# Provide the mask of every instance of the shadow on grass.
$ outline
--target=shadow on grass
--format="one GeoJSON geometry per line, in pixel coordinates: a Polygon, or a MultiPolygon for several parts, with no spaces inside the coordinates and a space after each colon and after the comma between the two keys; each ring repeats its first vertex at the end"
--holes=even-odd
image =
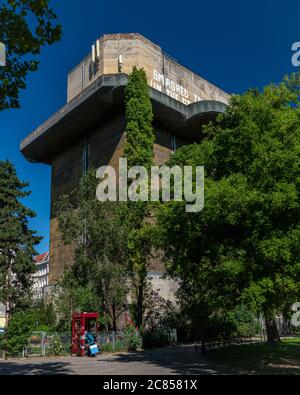
{"type": "Polygon", "coordinates": [[[283,342],[280,344],[263,344],[236,346],[210,351],[207,357],[208,360],[214,363],[221,364],[226,369],[230,369],[239,374],[274,375],[300,375],[300,343],[294,342],[283,342]]]}

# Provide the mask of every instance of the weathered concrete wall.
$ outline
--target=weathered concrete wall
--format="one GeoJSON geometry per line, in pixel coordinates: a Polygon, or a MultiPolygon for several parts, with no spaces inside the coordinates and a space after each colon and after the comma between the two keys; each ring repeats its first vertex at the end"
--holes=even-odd
{"type": "MultiPolygon", "coordinates": [[[[166,94],[176,100],[187,105],[191,103],[206,100],[214,100],[227,103],[230,96],[217,87],[181,65],[163,53],[161,48],[142,36],[135,34],[104,35],[99,41],[99,58],[93,63],[91,53],[75,68],[68,74],[68,102],[80,94],[97,79],[103,75],[122,73],[130,74],[134,66],[145,69],[149,86],[166,94]],[[120,64],[120,54],[122,58],[122,64],[120,64]]],[[[85,131],[85,136],[79,141],[74,141],[66,148],[58,147],[62,152],[56,156],[52,163],[51,219],[50,268],[50,285],[54,284],[62,275],[66,267],[73,263],[74,246],[66,246],[62,244],[56,216],[56,203],[60,196],[71,193],[77,188],[86,166],[97,168],[101,166],[110,164],[118,171],[118,159],[123,156],[125,137],[125,117],[121,110],[120,115],[112,114],[108,115],[109,119],[85,131]]],[[[161,165],[167,161],[174,150],[185,144],[185,142],[171,133],[171,126],[160,126],[155,123],[156,140],[154,146],[154,160],[157,165],[161,165]]],[[[152,280],[154,289],[160,290],[159,294],[166,299],[174,300],[176,286],[174,282],[164,280],[157,273],[152,280]]],[[[164,272],[164,264],[158,253],[149,263],[149,271],[156,273],[164,272]]]]}
{"type": "MultiPolygon", "coordinates": [[[[73,261],[74,249],[72,245],[64,245],[59,230],[56,209],[56,205],[59,198],[64,195],[68,195],[77,189],[80,180],[84,173],[85,166],[87,165],[91,168],[97,168],[104,165],[112,165],[118,172],[119,158],[123,156],[125,139],[125,122],[124,115],[121,114],[101,125],[97,126],[87,134],[85,138],[75,142],[56,157],[52,163],[51,206],[50,241],[50,268],[49,283],[53,286],[62,275],[66,267],[70,266],[73,261]]],[[[184,144],[184,142],[170,133],[159,129],[155,128],[156,140],[154,146],[154,160],[157,165],[165,163],[169,158],[174,149],[184,144]]],[[[160,258],[153,258],[150,263],[150,270],[160,272],[164,272],[164,266],[160,258]]]]}
{"type": "MultiPolygon", "coordinates": [[[[150,90],[155,112],[154,130],[157,137],[154,146],[154,162],[158,165],[165,163],[173,151],[188,142],[199,140],[201,125],[211,119],[220,109],[212,109],[210,103],[203,103],[203,108],[198,109],[201,120],[198,133],[198,120],[191,133],[191,123],[185,124],[185,120],[195,119],[195,114],[187,115],[190,109],[202,106],[198,104],[187,108],[180,103],[187,105],[192,103],[212,100],[228,103],[229,95],[222,90],[176,62],[164,53],[161,48],[139,34],[134,33],[105,35],[99,41],[99,57],[93,62],[91,53],[68,74],[68,102],[73,102],[63,108],[32,133],[22,144],[22,149],[26,154],[28,159],[52,164],[50,251],[50,286],[60,279],[66,267],[73,263],[74,247],[63,245],[58,225],[56,206],[58,199],[63,195],[70,194],[78,188],[79,182],[87,167],[97,167],[110,164],[118,171],[118,160],[124,154],[125,131],[125,122],[123,97],[124,91],[117,89],[126,85],[104,85],[105,80],[117,80],[116,73],[130,74],[134,66],[145,69],[149,85],[155,90],[150,90]],[[89,91],[85,89],[96,81],[89,91]],[[178,119],[182,125],[176,129],[178,119]],[[207,119],[201,116],[207,111],[207,119]],[[187,141],[182,140],[177,136],[183,136],[187,141]],[[188,133],[180,132],[183,127],[188,133]],[[31,144],[30,150],[23,149],[31,144]],[[95,100],[100,93],[101,100],[95,100]],[[103,75],[102,81],[97,79],[103,75]],[[177,133],[176,138],[172,133],[177,133]]],[[[158,274],[153,280],[154,289],[160,289],[166,300],[171,295],[173,301],[176,284],[167,284],[158,274]]],[[[161,256],[157,255],[149,261],[149,271],[159,273],[165,270],[161,256]]]]}
{"type": "Polygon", "coordinates": [[[92,54],[89,54],[75,69],[71,71],[68,77],[68,101],[71,100],[100,76],[104,74],[115,74],[121,71],[126,74],[130,74],[134,66],[145,69],[147,76],[149,85],[162,92],[187,105],[191,103],[206,100],[215,100],[228,103],[229,95],[222,90],[186,68],[164,54],[161,48],[139,34],[133,33],[128,34],[119,34],[105,35],[99,40],[100,46],[100,56],[96,63],[92,63],[92,54]],[[121,69],[119,63],[120,55],[123,62],[121,69]]]}
{"type": "Polygon", "coordinates": [[[120,114],[110,121],[103,125],[97,127],[89,134],[88,139],[89,167],[93,168],[97,168],[108,164],[118,170],[118,160],[123,155],[125,138],[125,120],[124,115],[120,114]]]}
{"type": "Polygon", "coordinates": [[[58,200],[61,196],[71,194],[77,187],[82,176],[84,167],[84,159],[83,155],[84,151],[84,141],[79,141],[74,143],[56,157],[52,163],[51,192],[51,211],[50,234],[50,263],[49,282],[52,286],[61,276],[65,268],[73,263],[73,248],[69,245],[64,245],[59,232],[58,221],[56,217],[56,205],[58,200]]]}
{"type": "Polygon", "coordinates": [[[166,301],[168,301],[172,302],[176,304],[176,293],[179,288],[179,284],[175,281],[169,277],[165,277],[161,272],[149,272],[148,275],[148,279],[151,284],[153,291],[157,293],[160,297],[166,301]]]}

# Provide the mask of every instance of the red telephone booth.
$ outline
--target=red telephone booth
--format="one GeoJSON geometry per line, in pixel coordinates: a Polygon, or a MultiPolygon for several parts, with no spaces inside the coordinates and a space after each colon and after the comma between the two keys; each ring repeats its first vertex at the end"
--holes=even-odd
{"type": "Polygon", "coordinates": [[[85,356],[86,347],[85,342],[85,332],[92,332],[94,331],[97,335],[98,329],[97,321],[98,323],[99,313],[76,313],[72,315],[72,355],[76,355],[81,357],[85,356]]]}

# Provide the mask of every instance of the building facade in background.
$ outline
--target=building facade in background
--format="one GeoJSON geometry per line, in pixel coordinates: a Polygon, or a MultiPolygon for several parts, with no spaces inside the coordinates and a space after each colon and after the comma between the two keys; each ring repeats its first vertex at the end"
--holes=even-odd
{"type": "Polygon", "coordinates": [[[4,304],[2,303],[0,303],[0,334],[4,331],[6,320],[6,309],[4,304]]]}
{"type": "MultiPolygon", "coordinates": [[[[21,142],[21,152],[29,161],[50,165],[52,170],[51,183],[50,264],[49,282],[52,286],[60,279],[66,267],[73,263],[73,247],[63,245],[59,236],[56,203],[60,196],[71,193],[78,185],[80,179],[89,167],[96,168],[105,165],[111,165],[118,171],[119,158],[123,156],[126,124],[124,99],[128,77],[134,66],[145,69],[147,75],[154,116],[153,126],[156,138],[154,146],[154,160],[157,165],[161,165],[169,159],[172,152],[182,145],[202,141],[202,126],[215,118],[217,114],[224,112],[230,96],[219,88],[186,68],[164,53],[160,47],[138,33],[105,35],[96,42],[88,56],[68,74],[67,104],[40,126],[21,142]]],[[[157,288],[162,289],[162,284],[159,275],[164,273],[165,269],[161,259],[157,258],[149,263],[149,272],[154,273],[158,283],[157,288]]]]}
{"type": "Polygon", "coordinates": [[[32,275],[33,283],[33,290],[34,298],[39,299],[43,299],[44,295],[44,290],[49,284],[49,255],[50,257],[49,251],[45,253],[40,255],[34,258],[34,260],[36,267],[36,272],[32,275]]]}

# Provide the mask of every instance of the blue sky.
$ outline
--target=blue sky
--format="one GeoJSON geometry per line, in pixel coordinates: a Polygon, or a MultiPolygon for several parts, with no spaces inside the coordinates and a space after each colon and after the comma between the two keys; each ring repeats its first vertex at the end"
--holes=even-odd
{"type": "Polygon", "coordinates": [[[183,1],[171,0],[134,1],[70,0],[52,1],[52,5],[57,13],[64,32],[62,41],[50,47],[45,47],[40,57],[41,63],[39,71],[30,75],[27,81],[27,89],[21,95],[22,109],[0,112],[0,159],[8,159],[15,163],[20,179],[29,182],[32,193],[25,203],[37,212],[37,216],[30,224],[44,239],[38,248],[39,253],[49,249],[50,185],[50,166],[28,163],[19,152],[19,144],[21,140],[50,116],[66,102],[66,75],[90,50],[91,45],[97,38],[106,33],[139,32],[162,47],[164,51],[184,65],[230,93],[240,93],[251,87],[262,87],[272,81],[278,82],[284,74],[295,71],[291,64],[291,47],[293,42],[300,41],[300,27],[299,23],[300,7],[300,0],[209,0],[189,0],[183,1]]]}

